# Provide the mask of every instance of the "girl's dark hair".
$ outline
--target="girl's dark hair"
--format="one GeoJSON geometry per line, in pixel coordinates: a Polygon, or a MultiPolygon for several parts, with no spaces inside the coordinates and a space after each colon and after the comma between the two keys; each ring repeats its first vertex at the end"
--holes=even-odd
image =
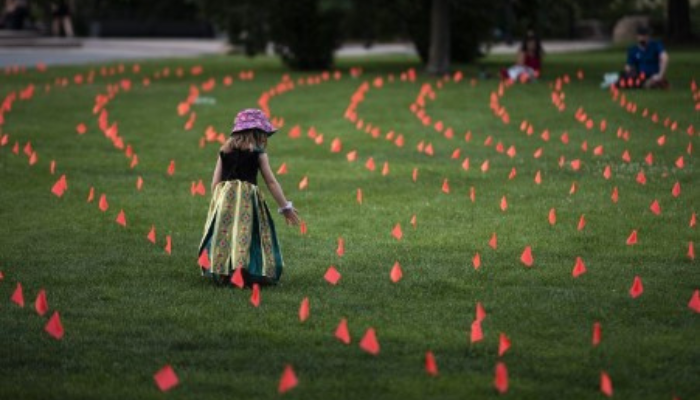
{"type": "Polygon", "coordinates": [[[529,31],[522,41],[521,47],[521,51],[526,54],[527,50],[527,42],[534,41],[536,45],[535,48],[535,55],[537,58],[541,58],[543,51],[540,39],[533,31],[529,31]]]}

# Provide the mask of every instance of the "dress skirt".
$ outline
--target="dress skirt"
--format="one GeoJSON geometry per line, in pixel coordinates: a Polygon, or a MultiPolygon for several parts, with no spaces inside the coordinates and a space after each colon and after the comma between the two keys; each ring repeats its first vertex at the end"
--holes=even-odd
{"type": "Polygon", "coordinates": [[[202,267],[202,274],[213,278],[218,281],[228,280],[236,269],[241,268],[247,284],[257,283],[274,284],[279,280],[283,270],[283,260],[273,221],[263,195],[255,184],[238,180],[219,182],[215,187],[211,200],[202,238],[199,248],[199,257],[206,251],[211,266],[207,269],[202,267]]]}

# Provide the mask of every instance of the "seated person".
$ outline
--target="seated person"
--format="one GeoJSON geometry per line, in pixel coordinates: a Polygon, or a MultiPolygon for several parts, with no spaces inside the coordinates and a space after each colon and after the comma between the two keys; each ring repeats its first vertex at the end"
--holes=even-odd
{"type": "Polygon", "coordinates": [[[542,63],[543,51],[539,38],[535,35],[533,31],[529,31],[522,43],[518,53],[516,65],[506,69],[501,69],[501,77],[505,79],[525,81],[539,77],[542,63]]]}
{"type": "Polygon", "coordinates": [[[660,41],[651,40],[649,29],[645,27],[641,27],[637,29],[637,43],[628,49],[627,60],[624,71],[617,82],[617,86],[623,88],[668,88],[668,83],[665,76],[669,58],[668,55],[660,41]]]}

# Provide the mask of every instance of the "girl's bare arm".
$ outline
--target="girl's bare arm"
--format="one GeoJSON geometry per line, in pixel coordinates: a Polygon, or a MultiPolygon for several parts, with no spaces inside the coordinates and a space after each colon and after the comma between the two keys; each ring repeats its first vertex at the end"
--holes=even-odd
{"type": "Polygon", "coordinates": [[[282,189],[272,171],[270,166],[268,157],[266,153],[262,153],[259,158],[259,163],[262,174],[268,188],[277,203],[280,208],[287,206],[287,200],[284,194],[282,189]]]}

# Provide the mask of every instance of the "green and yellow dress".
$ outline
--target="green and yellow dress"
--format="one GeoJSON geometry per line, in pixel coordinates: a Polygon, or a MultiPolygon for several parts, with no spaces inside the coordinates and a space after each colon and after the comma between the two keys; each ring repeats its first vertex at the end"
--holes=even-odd
{"type": "Polygon", "coordinates": [[[199,250],[200,257],[206,250],[209,260],[210,268],[202,268],[202,274],[218,281],[229,281],[235,270],[241,268],[247,286],[253,283],[274,284],[279,280],[283,270],[283,261],[273,221],[269,210],[257,183],[260,151],[248,151],[236,149],[229,153],[219,152],[222,163],[222,180],[216,186],[213,192],[199,250]]]}

